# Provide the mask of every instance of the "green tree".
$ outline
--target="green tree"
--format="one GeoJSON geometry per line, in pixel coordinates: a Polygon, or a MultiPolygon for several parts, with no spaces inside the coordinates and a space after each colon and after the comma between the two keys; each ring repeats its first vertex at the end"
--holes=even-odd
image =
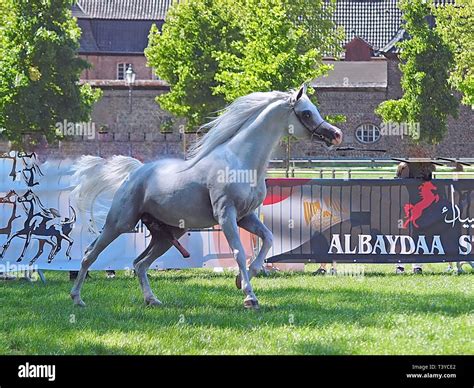
{"type": "Polygon", "coordinates": [[[401,0],[400,5],[405,23],[405,28],[410,38],[399,43],[402,75],[401,84],[403,91],[403,98],[396,100],[389,100],[384,102],[377,108],[376,113],[380,115],[385,122],[391,122],[415,124],[419,125],[420,133],[412,132],[411,136],[414,141],[434,144],[441,141],[447,129],[446,122],[448,115],[457,116],[458,101],[453,94],[448,82],[450,71],[453,67],[453,54],[450,47],[445,43],[437,30],[432,27],[433,6],[422,0],[401,0]]]}
{"type": "Polygon", "coordinates": [[[468,105],[474,106],[474,6],[471,0],[458,0],[455,5],[447,5],[443,7],[438,7],[436,11],[437,21],[437,28],[443,38],[450,46],[454,54],[455,67],[451,73],[449,80],[451,85],[457,90],[462,93],[462,103],[468,105]]]}
{"type": "Polygon", "coordinates": [[[176,115],[187,118],[190,128],[200,124],[212,113],[224,107],[226,103],[253,91],[286,90],[325,73],[330,67],[322,64],[322,55],[340,46],[341,31],[336,29],[329,18],[333,9],[332,5],[320,0],[232,0],[196,0],[175,4],[168,13],[162,32],[153,26],[150,36],[149,45],[145,52],[149,63],[160,77],[170,83],[171,91],[157,98],[161,106],[176,115]]]}
{"type": "Polygon", "coordinates": [[[78,85],[81,72],[88,67],[88,63],[77,56],[79,46],[80,30],[70,11],[73,0],[45,0],[39,1],[17,0],[1,0],[3,10],[0,14],[2,25],[0,29],[0,69],[0,128],[3,128],[3,135],[14,143],[18,148],[23,148],[22,140],[25,133],[38,137],[44,135],[48,141],[56,140],[55,124],[64,120],[72,122],[86,121],[90,119],[90,113],[93,105],[100,95],[100,91],[94,90],[88,85],[78,85]]]}

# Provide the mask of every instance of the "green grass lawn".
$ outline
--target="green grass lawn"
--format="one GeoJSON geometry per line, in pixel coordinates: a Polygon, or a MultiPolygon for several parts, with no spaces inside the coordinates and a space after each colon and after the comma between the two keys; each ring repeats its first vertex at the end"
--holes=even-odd
{"type": "Polygon", "coordinates": [[[426,265],[424,275],[394,275],[392,265],[367,265],[363,276],[312,276],[313,264],[303,273],[279,273],[254,279],[253,284],[261,305],[261,311],[245,311],[242,306],[243,296],[234,286],[233,272],[215,273],[202,269],[192,270],[151,272],[151,285],[164,306],[157,309],[144,308],[137,280],[120,272],[115,280],[105,279],[105,274],[95,272],[84,286],[83,297],[88,305],[84,310],[73,306],[68,294],[71,285],[65,273],[46,272],[48,284],[16,281],[0,282],[0,354],[474,354],[474,272],[458,276],[443,273],[446,265],[426,265]]]}

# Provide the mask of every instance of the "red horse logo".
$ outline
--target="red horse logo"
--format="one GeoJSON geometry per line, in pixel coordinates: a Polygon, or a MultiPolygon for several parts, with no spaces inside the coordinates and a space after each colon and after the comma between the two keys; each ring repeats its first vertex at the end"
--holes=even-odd
{"type": "Polygon", "coordinates": [[[434,203],[439,201],[439,195],[432,193],[437,189],[431,181],[427,181],[418,187],[421,200],[415,204],[408,203],[404,205],[405,221],[403,225],[403,229],[406,229],[411,222],[415,228],[418,228],[417,220],[421,217],[425,209],[426,209],[434,203]]]}

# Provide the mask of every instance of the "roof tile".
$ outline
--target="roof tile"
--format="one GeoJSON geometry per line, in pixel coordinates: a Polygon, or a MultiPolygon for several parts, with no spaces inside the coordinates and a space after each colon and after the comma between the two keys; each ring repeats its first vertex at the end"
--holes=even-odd
{"type": "MultiPolygon", "coordinates": [[[[131,20],[164,20],[167,12],[174,0],[78,0],[78,4],[82,10],[86,14],[85,18],[100,19],[131,20]]],[[[77,16],[81,17],[85,16],[77,16]]]]}

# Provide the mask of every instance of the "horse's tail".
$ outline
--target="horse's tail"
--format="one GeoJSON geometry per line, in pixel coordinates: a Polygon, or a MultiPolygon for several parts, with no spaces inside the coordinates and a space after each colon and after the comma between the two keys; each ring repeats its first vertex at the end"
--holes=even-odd
{"type": "MultiPolygon", "coordinates": [[[[130,175],[144,164],[134,158],[122,156],[114,156],[109,159],[91,156],[84,156],[78,160],[73,168],[74,173],[72,177],[72,183],[77,185],[71,193],[71,196],[80,212],[89,214],[94,230],[98,232],[95,226],[96,222],[94,218],[94,206],[99,196],[103,194],[110,199],[130,175]]],[[[103,213],[108,211],[108,209],[103,209],[103,213]]],[[[101,214],[105,218],[106,214],[101,214]]]]}
{"type": "Polygon", "coordinates": [[[76,221],[77,217],[75,209],[71,206],[69,206],[70,210],[69,214],[71,215],[72,213],[72,217],[69,218],[62,221],[61,222],[62,225],[73,225],[76,221]]]}

